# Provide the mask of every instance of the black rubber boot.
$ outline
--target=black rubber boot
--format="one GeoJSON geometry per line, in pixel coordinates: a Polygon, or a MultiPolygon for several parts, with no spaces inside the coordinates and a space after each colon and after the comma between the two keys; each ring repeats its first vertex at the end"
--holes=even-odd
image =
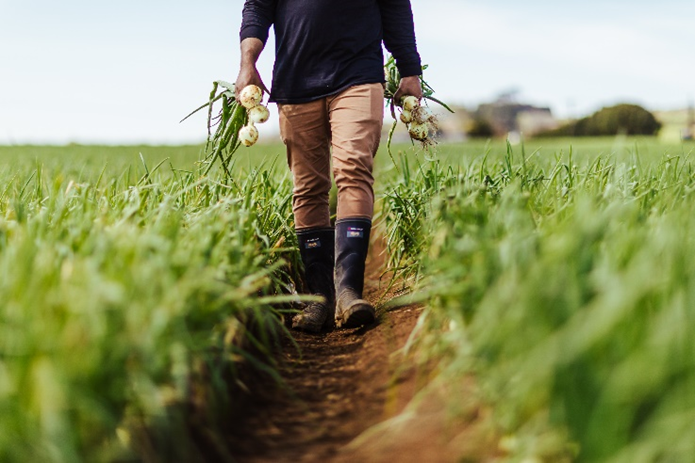
{"type": "Polygon", "coordinates": [[[344,219],[336,222],[336,243],[335,247],[336,259],[335,269],[336,291],[336,323],[338,327],[352,328],[370,324],[375,320],[375,309],[371,304],[362,298],[364,282],[365,265],[369,244],[371,225],[371,221],[367,219],[344,219]]]}
{"type": "Polygon", "coordinates": [[[304,267],[305,282],[311,295],[323,296],[324,301],[309,303],[304,310],[293,318],[292,328],[308,332],[317,333],[323,330],[332,328],[334,323],[335,304],[334,281],[334,249],[335,233],[333,228],[322,228],[320,229],[310,229],[297,231],[300,253],[304,267]]]}

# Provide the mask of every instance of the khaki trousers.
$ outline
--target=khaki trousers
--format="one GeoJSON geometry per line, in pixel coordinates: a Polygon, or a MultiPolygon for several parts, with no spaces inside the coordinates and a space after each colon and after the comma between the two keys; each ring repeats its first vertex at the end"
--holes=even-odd
{"type": "Polygon", "coordinates": [[[332,153],[333,173],[338,191],[337,218],[372,218],[374,205],[373,178],[373,160],[380,142],[384,113],[383,86],[377,83],[354,86],[336,95],[303,104],[278,104],[281,135],[287,149],[287,157],[294,184],[293,209],[296,229],[330,227],[329,194],[331,186],[331,157],[332,153]]]}

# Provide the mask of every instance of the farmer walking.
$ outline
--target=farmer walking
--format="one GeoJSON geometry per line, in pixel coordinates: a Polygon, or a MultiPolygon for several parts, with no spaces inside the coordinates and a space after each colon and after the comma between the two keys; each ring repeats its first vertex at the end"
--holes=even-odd
{"type": "Polygon", "coordinates": [[[293,214],[307,285],[311,293],[323,297],[322,302],[310,303],[293,321],[293,328],[309,332],[319,332],[334,326],[352,328],[372,323],[376,317],[374,307],[362,297],[366,259],[368,251],[374,203],[372,167],[381,136],[384,113],[383,85],[384,79],[382,42],[395,58],[402,80],[394,102],[406,95],[422,98],[420,83],[421,64],[416,45],[410,0],[245,0],[240,36],[241,44],[241,66],[235,89],[253,84],[267,90],[255,65],[267,41],[270,27],[274,27],[276,46],[270,101],[278,104],[281,133],[294,183],[293,214]],[[334,176],[338,191],[337,218],[334,229],[331,225],[329,207],[329,191],[331,187],[331,155],[334,176]]]}

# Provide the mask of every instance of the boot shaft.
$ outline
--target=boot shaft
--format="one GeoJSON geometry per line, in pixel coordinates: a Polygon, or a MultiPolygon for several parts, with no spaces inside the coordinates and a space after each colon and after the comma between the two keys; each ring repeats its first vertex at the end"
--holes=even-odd
{"type": "Polygon", "coordinates": [[[371,221],[367,219],[345,219],[336,222],[336,232],[335,251],[336,259],[335,270],[336,290],[338,295],[346,288],[352,289],[358,296],[362,297],[364,282],[365,264],[368,251],[371,229],[371,221]]]}
{"type": "Polygon", "coordinates": [[[301,259],[304,266],[304,280],[310,293],[325,296],[330,306],[334,298],[334,253],[335,231],[331,228],[323,228],[319,229],[311,229],[297,230],[297,235],[301,259]]]}

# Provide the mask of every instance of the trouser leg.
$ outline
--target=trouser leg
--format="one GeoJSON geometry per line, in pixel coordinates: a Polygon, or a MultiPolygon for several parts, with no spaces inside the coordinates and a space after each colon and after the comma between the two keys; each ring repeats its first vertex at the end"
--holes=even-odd
{"type": "Polygon", "coordinates": [[[288,163],[293,179],[293,212],[296,230],[330,227],[329,194],[331,186],[330,169],[330,142],[331,136],[325,99],[304,104],[278,105],[280,117],[280,126],[281,136],[286,146],[288,163]]]}
{"type": "Polygon", "coordinates": [[[328,114],[330,123],[333,161],[333,172],[338,192],[337,219],[352,218],[372,218],[374,205],[373,178],[373,160],[379,146],[384,117],[383,88],[382,84],[367,84],[353,87],[333,97],[327,98],[328,114]]]}

